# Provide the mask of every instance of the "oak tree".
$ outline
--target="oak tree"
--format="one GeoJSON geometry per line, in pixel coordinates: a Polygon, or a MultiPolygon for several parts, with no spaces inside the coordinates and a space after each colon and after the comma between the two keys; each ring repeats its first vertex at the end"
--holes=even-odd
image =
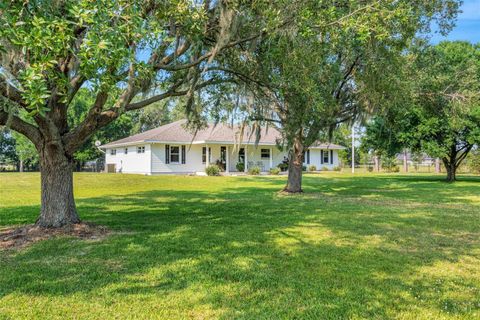
{"type": "Polygon", "coordinates": [[[166,1],[154,0],[97,0],[24,1],[15,0],[0,2],[0,123],[22,134],[32,141],[39,154],[41,173],[41,209],[37,224],[44,227],[57,227],[80,222],[74,200],[72,166],[75,152],[99,129],[106,126],[128,111],[139,109],[170,97],[187,96],[191,122],[198,120],[198,107],[194,104],[195,91],[225,80],[225,75],[214,71],[204,71],[225,51],[247,43],[279,24],[274,15],[263,15],[272,7],[271,1],[201,1],[179,0],[166,1]],[[95,95],[86,115],[74,123],[68,121],[69,108],[81,88],[89,88],[95,95]]]}
{"type": "Polygon", "coordinates": [[[398,58],[417,35],[428,31],[432,20],[436,20],[447,30],[458,9],[458,1],[351,1],[335,2],[319,1],[302,1],[298,10],[299,14],[287,32],[263,39],[245,61],[254,65],[254,70],[246,73],[253,81],[255,97],[249,108],[252,120],[265,121],[277,126],[289,151],[288,181],[284,190],[291,193],[302,192],[301,186],[303,154],[318,138],[320,133],[331,131],[340,123],[354,120],[361,112],[372,112],[380,101],[384,101],[386,95],[397,90],[389,74],[397,65],[398,58]]]}

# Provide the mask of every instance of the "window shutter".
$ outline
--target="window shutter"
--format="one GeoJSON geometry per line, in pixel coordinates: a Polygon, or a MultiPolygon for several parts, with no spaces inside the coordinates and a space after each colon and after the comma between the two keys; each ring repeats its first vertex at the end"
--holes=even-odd
{"type": "Polygon", "coordinates": [[[181,163],[184,164],[186,163],[186,150],[185,145],[182,145],[181,150],[182,158],[181,163]]]}
{"type": "Polygon", "coordinates": [[[321,155],[320,153],[321,159],[321,164],[324,164],[323,150],[321,150],[321,155]]]}
{"type": "Polygon", "coordinates": [[[333,164],[333,150],[330,150],[330,164],[333,164]]]}
{"type": "Polygon", "coordinates": [[[307,164],[310,164],[310,150],[307,150],[307,164]]]}
{"type": "Polygon", "coordinates": [[[170,147],[169,145],[165,145],[165,163],[168,164],[170,163],[170,147]]]}

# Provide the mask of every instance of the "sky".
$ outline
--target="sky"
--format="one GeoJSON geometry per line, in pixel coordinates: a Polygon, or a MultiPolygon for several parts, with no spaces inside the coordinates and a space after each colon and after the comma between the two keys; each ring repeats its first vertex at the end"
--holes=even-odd
{"type": "Polygon", "coordinates": [[[456,27],[445,37],[444,37],[439,34],[433,34],[431,40],[432,43],[437,43],[444,40],[463,40],[468,41],[474,43],[480,43],[480,0],[465,0],[461,8],[462,12],[459,14],[458,19],[456,23],[456,27]]]}

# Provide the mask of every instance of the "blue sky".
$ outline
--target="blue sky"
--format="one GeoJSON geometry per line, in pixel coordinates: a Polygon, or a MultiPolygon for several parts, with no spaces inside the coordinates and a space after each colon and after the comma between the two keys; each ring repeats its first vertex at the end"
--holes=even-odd
{"type": "Polygon", "coordinates": [[[464,40],[476,43],[480,42],[480,0],[465,0],[461,8],[462,12],[459,14],[458,19],[456,23],[456,27],[445,37],[444,37],[439,34],[434,34],[431,40],[433,43],[437,43],[443,40],[464,40]]]}

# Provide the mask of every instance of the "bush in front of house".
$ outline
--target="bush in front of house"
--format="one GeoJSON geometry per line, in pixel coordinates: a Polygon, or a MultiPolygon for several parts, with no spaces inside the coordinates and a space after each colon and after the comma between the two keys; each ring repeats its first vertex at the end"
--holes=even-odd
{"type": "Polygon", "coordinates": [[[315,165],[311,165],[308,167],[308,171],[317,171],[317,167],[315,165]]]}
{"type": "Polygon", "coordinates": [[[274,168],[270,168],[269,172],[271,176],[272,175],[279,175],[280,171],[280,168],[276,167],[274,168]]]}
{"type": "Polygon", "coordinates": [[[206,169],[205,171],[208,176],[219,176],[220,174],[220,168],[216,165],[209,165],[206,169]]]}
{"type": "Polygon", "coordinates": [[[288,163],[283,162],[277,165],[277,167],[283,172],[287,171],[288,169],[288,163]]]}
{"type": "Polygon", "coordinates": [[[255,167],[252,167],[248,169],[248,173],[251,175],[259,175],[260,173],[260,168],[257,166],[253,166],[255,167]]]}
{"type": "Polygon", "coordinates": [[[244,172],[245,166],[245,164],[240,162],[239,162],[236,164],[236,168],[238,172],[244,172]]]}
{"type": "Polygon", "coordinates": [[[343,169],[339,166],[335,166],[333,169],[333,171],[338,171],[339,172],[343,169]]]}
{"type": "Polygon", "coordinates": [[[302,167],[302,171],[307,171],[307,168],[304,164],[302,167]]]}

